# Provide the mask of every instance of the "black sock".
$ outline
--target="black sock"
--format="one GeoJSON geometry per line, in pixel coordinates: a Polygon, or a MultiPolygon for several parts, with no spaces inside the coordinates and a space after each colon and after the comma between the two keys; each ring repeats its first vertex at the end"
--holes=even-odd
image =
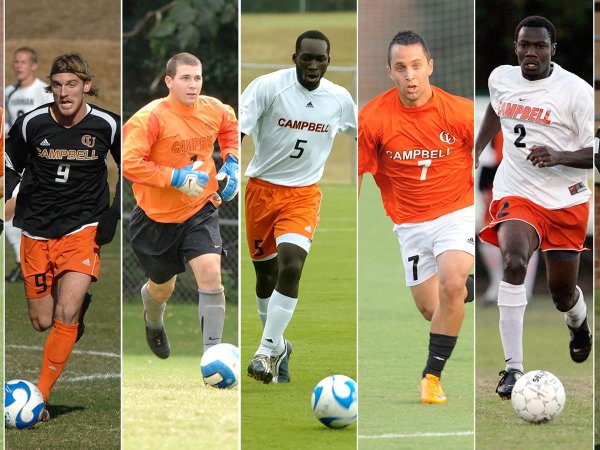
{"type": "Polygon", "coordinates": [[[426,367],[423,372],[423,377],[427,374],[432,374],[441,377],[441,372],[443,371],[446,361],[451,355],[457,341],[458,336],[451,336],[440,334],[430,333],[429,350],[429,355],[426,367]]]}

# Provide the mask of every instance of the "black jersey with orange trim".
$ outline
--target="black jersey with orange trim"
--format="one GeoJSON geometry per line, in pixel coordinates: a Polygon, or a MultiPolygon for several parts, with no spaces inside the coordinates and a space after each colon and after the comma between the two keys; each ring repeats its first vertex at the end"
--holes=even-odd
{"type": "Polygon", "coordinates": [[[13,223],[33,236],[51,239],[61,237],[85,225],[97,222],[103,212],[110,206],[108,179],[107,158],[109,151],[115,160],[120,164],[121,150],[121,122],[119,116],[109,111],[87,104],[87,115],[73,127],[66,128],[58,124],[51,115],[49,109],[50,104],[45,104],[18,118],[8,134],[6,141],[6,187],[8,196],[21,181],[13,223]]]}

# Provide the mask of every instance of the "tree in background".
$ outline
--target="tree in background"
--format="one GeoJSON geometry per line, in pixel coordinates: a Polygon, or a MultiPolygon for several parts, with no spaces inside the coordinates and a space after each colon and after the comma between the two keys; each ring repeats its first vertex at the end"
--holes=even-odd
{"type": "Polygon", "coordinates": [[[214,96],[237,109],[238,89],[238,31],[237,0],[175,0],[165,5],[163,0],[147,0],[143,1],[123,3],[123,59],[124,119],[128,118],[131,113],[154,98],[165,96],[167,92],[163,82],[165,62],[174,54],[184,51],[197,55],[202,60],[204,82],[203,93],[214,96]]]}

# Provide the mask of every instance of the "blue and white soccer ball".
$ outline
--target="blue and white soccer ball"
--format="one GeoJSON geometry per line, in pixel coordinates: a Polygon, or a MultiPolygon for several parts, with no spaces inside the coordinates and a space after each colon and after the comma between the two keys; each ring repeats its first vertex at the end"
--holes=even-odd
{"type": "Polygon", "coordinates": [[[531,423],[543,423],[551,421],[562,412],[566,401],[566,396],[564,388],[560,381],[556,376],[549,372],[540,370],[535,370],[527,373],[521,376],[516,382],[513,388],[511,398],[513,408],[518,415],[524,420],[531,423]]]}
{"type": "Polygon", "coordinates": [[[32,427],[40,420],[44,407],[44,402],[42,394],[35,385],[27,381],[18,379],[9,381],[5,385],[5,426],[11,428],[17,428],[19,429],[32,427]]]}
{"type": "Polygon", "coordinates": [[[325,425],[331,428],[342,428],[350,425],[356,421],[357,417],[357,383],[352,379],[343,375],[333,375],[325,378],[318,383],[313,391],[311,399],[312,409],[317,418],[325,425]]]}
{"type": "Polygon", "coordinates": [[[235,387],[238,383],[240,375],[240,357],[239,350],[236,346],[226,343],[222,343],[214,346],[205,351],[201,359],[201,372],[205,383],[211,386],[222,389],[227,389],[235,387]]]}

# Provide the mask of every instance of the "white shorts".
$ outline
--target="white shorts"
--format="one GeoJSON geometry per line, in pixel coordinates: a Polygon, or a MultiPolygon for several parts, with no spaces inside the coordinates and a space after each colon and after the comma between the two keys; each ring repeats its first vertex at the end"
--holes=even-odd
{"type": "Polygon", "coordinates": [[[474,233],[475,229],[475,214],[474,205],[463,209],[455,211],[430,221],[415,223],[408,223],[394,226],[393,230],[399,240],[403,262],[404,262],[406,283],[408,287],[419,285],[437,273],[437,267],[436,258],[442,253],[449,250],[458,250],[474,255],[475,251],[474,233]]]}

